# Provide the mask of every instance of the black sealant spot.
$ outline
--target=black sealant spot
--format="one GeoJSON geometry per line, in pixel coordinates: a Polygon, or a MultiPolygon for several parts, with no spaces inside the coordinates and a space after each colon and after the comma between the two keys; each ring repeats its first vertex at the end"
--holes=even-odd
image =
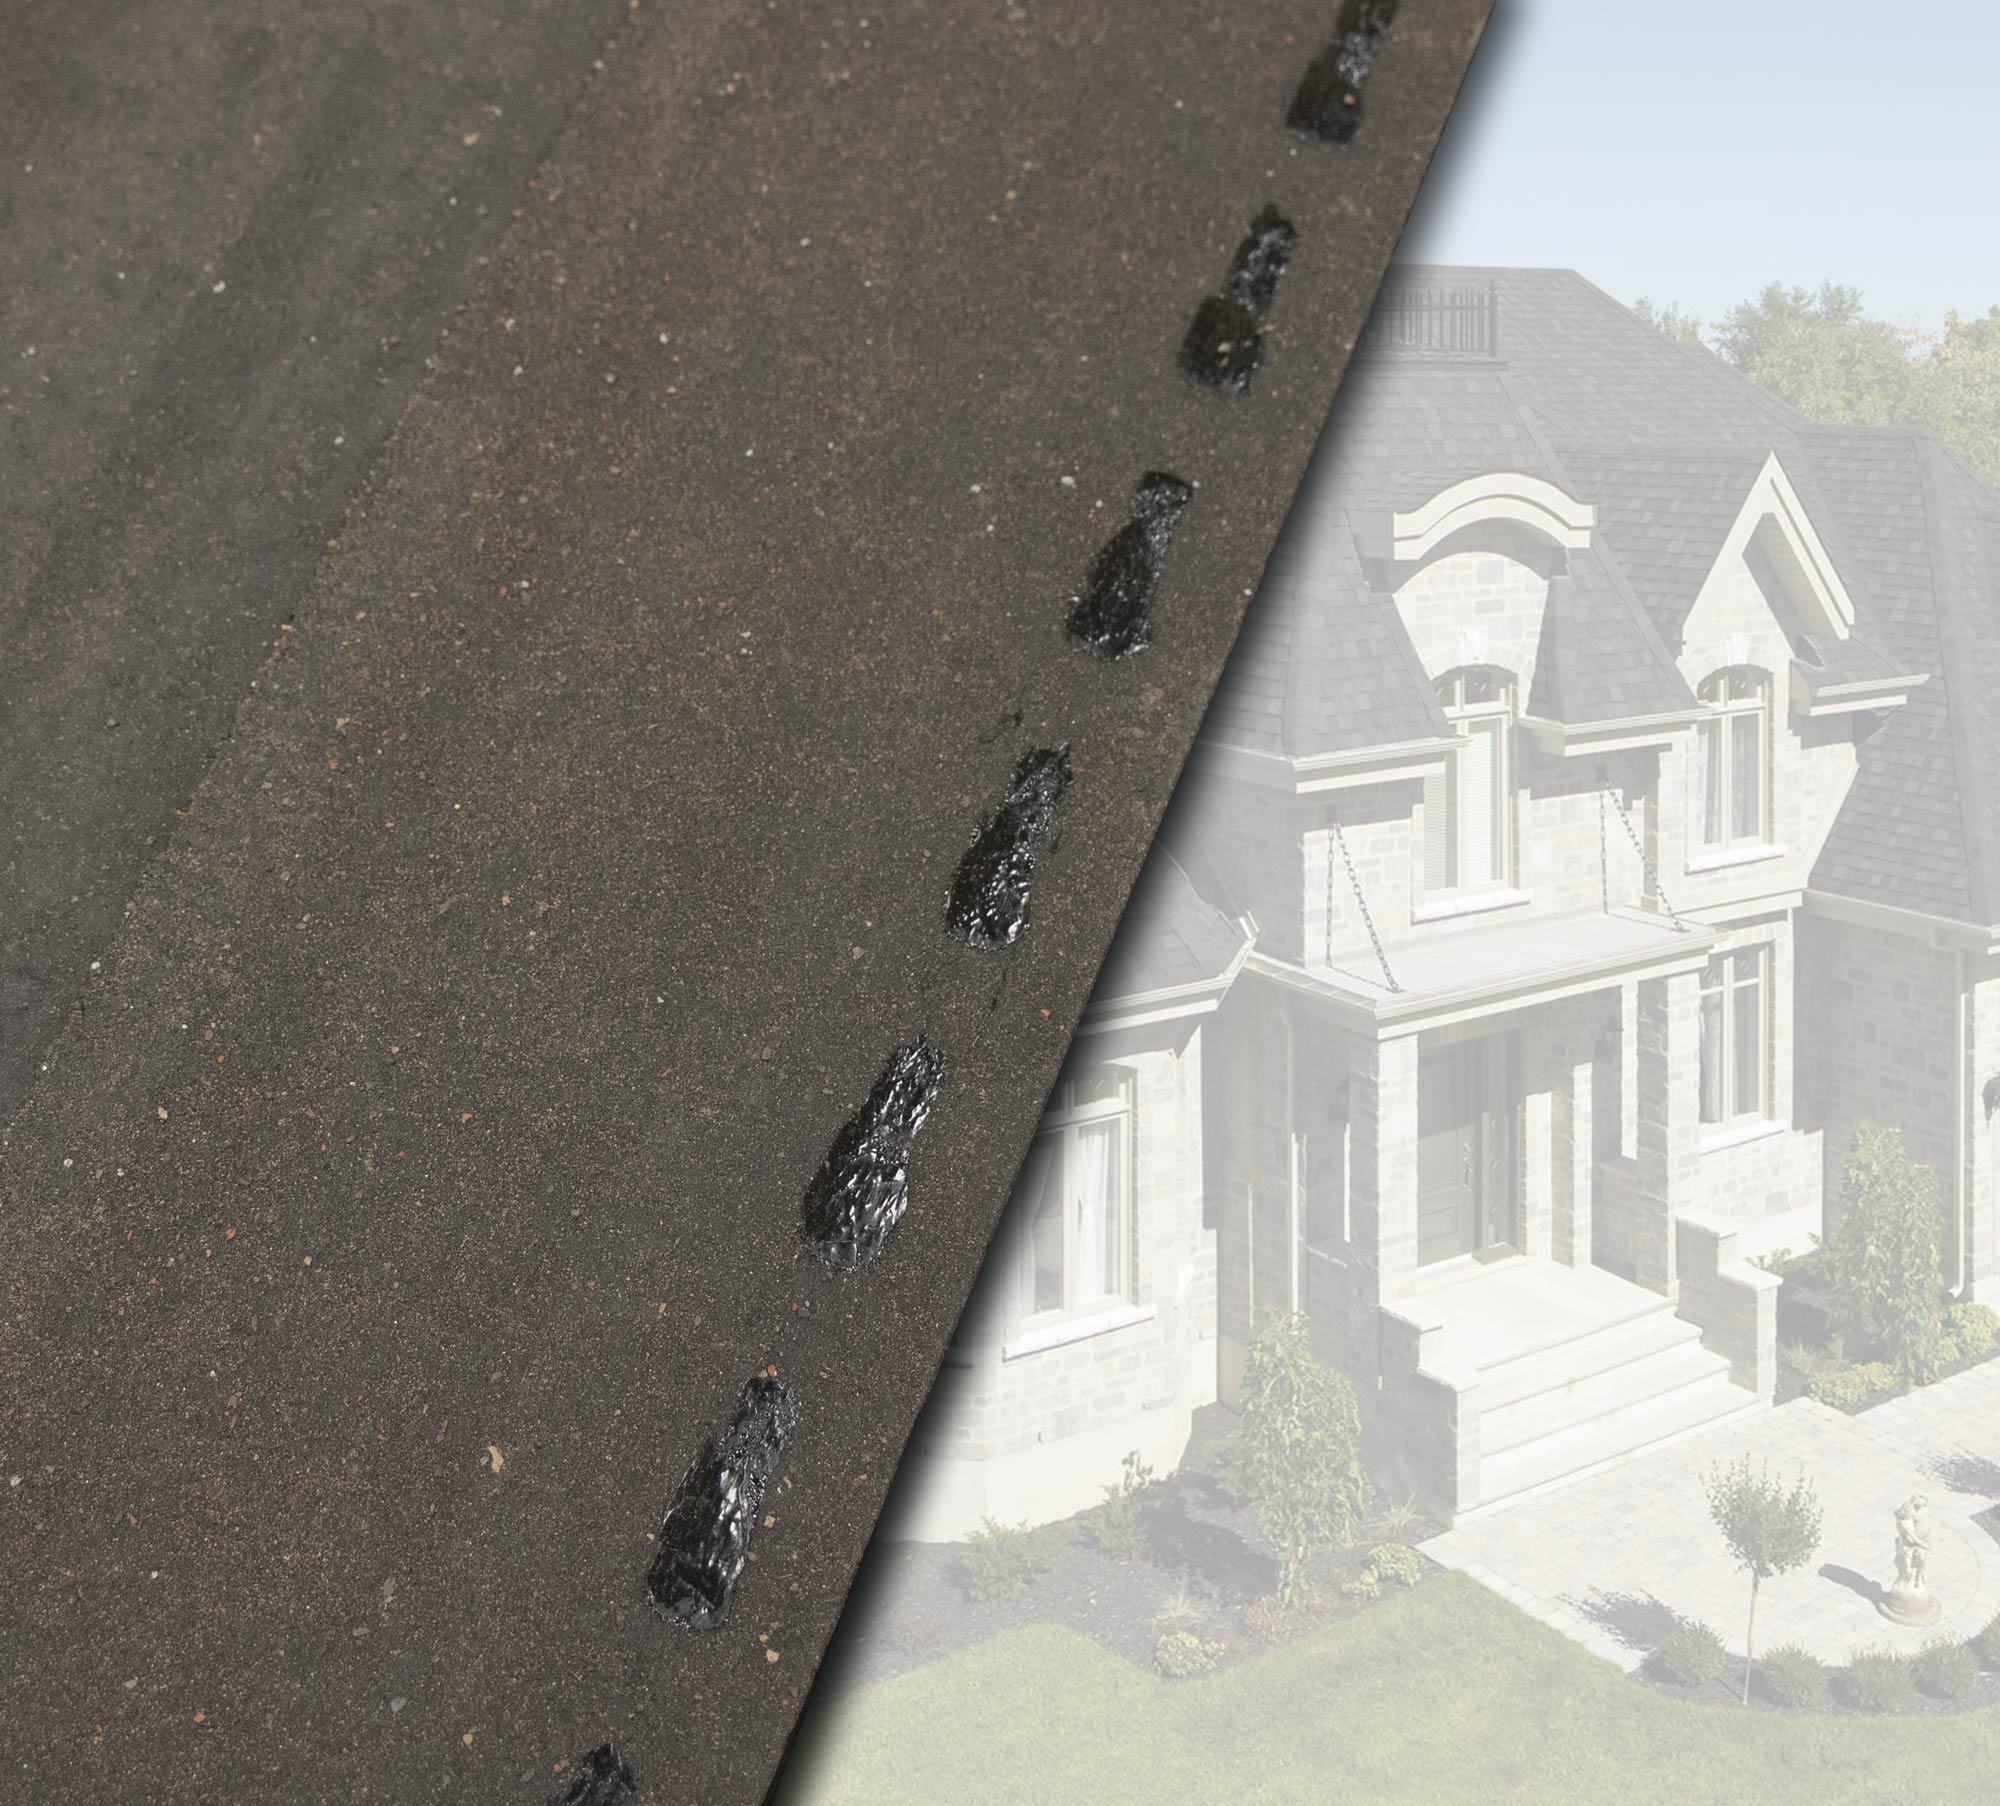
{"type": "Polygon", "coordinates": [[[730,1425],[707,1441],[687,1472],[664,1519],[648,1580],[649,1596],[670,1618],[690,1629],[711,1630],[723,1624],[730,1599],[746,1563],[749,1541],[780,1450],[798,1422],[799,1408],[786,1387],[772,1375],[760,1374],[745,1385],[730,1425]]]}
{"type": "Polygon", "coordinates": [[[1014,943],[1028,927],[1032,879],[1039,854],[1052,835],[1056,813],[1073,775],[1067,746],[1033,749],[1018,759],[1004,794],[960,860],[947,901],[947,932],[975,949],[998,949],[1014,943]]]}
{"type": "Polygon", "coordinates": [[[581,1760],[568,1784],[549,1798],[548,1806],[640,1806],[641,1796],[631,1769],[612,1744],[606,1743],[593,1750],[581,1760]]]}
{"type": "Polygon", "coordinates": [[[1286,121],[1288,128],[1315,141],[1344,145],[1353,139],[1362,121],[1364,96],[1372,69],[1396,15],[1398,0],[1346,0],[1335,38],[1307,69],[1292,100],[1286,121]]]}
{"type": "Polygon", "coordinates": [[[1068,632],[1098,658],[1119,659],[1143,650],[1152,643],[1153,610],[1163,561],[1173,531],[1192,494],[1192,485],[1169,473],[1150,470],[1140,480],[1134,492],[1130,520],[1099,550],[1082,589],[1072,596],[1067,621],[1068,632]]]}
{"type": "Polygon", "coordinates": [[[1203,384],[1240,393],[1246,389],[1261,359],[1263,329],[1297,239],[1296,229],[1272,206],[1265,206],[1238,247],[1220,293],[1207,297],[1196,311],[1181,345],[1179,363],[1186,376],[1203,384]]]}
{"type": "Polygon", "coordinates": [[[947,1066],[942,1051],[925,1039],[900,1047],[887,1063],[865,1103],[841,1128],[801,1202],[804,1233],[815,1256],[834,1267],[851,1270],[876,1258],[908,1205],[907,1162],[912,1141],[930,1114],[947,1066]]]}

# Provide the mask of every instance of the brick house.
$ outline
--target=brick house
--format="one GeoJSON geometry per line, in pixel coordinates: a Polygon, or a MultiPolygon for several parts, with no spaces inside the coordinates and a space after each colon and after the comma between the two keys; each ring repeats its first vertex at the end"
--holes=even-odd
{"type": "Polygon", "coordinates": [[[1129,1450],[1170,1469],[1199,1405],[1234,1399],[1252,1323],[1268,1304],[1306,1312],[1321,1352],[1354,1376],[1380,1460],[1443,1513],[1468,1513],[1770,1402],[1776,1379],[1776,1280],[1751,1260],[1822,1234],[1855,1121],[1896,1123],[1944,1181],[1949,1275],[1964,1297],[2000,1294],[2000,848],[1987,772],[2000,756],[2000,499],[1924,433],[1812,426],[1705,352],[1674,344],[1569,271],[1407,270],[1384,296],[1282,538],[906,1473],[901,1533],[959,1535],[982,1517],[1050,1519],[1095,1502],[1129,1450]]]}

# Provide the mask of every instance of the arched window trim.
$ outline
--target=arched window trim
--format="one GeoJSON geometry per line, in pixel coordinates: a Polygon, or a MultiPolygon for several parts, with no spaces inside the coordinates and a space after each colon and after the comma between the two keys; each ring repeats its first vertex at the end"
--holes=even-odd
{"type": "Polygon", "coordinates": [[[1724,852],[1769,844],[1772,759],[1772,675],[1758,667],[1738,664],[1716,668],[1696,688],[1706,713],[1696,725],[1691,748],[1691,822],[1695,844],[1704,852],[1724,852]]]}

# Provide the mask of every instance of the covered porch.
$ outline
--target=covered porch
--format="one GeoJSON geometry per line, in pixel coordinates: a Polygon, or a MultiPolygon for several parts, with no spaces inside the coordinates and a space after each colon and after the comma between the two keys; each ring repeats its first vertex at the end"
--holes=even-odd
{"type": "Polygon", "coordinates": [[[1760,1322],[1773,1306],[1725,1236],[1691,1234],[1675,1217],[1697,1141],[1696,994],[1714,934],[1652,912],[1609,910],[1519,920],[1391,949],[1376,972],[1252,957],[1286,1015],[1293,1073],[1286,1101],[1288,1140],[1307,1144],[1305,1207],[1290,1206],[1302,1232],[1303,1297],[1323,1353],[1354,1373],[1379,1435],[1432,1506],[1461,1515],[1756,1403],[1760,1322]],[[1597,1187],[1608,1127],[1612,1151],[1625,1142],[1620,1248],[1638,1250],[1621,1275],[1598,1265],[1597,1187]],[[1319,1152],[1338,1134],[1338,1181],[1319,1152]]]}

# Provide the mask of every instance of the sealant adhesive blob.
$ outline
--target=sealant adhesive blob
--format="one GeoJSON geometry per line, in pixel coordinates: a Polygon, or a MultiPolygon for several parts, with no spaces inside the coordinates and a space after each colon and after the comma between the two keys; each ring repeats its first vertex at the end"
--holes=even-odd
{"type": "Polygon", "coordinates": [[[1068,633],[1095,656],[1109,660],[1131,656],[1152,644],[1153,617],[1162,566],[1173,532],[1192,495],[1192,486],[1170,472],[1148,471],[1135,488],[1129,521],[1107,542],[1094,559],[1082,588],[1071,596],[1067,620],[1068,633]]]}
{"type": "Polygon", "coordinates": [[[1320,142],[1345,145],[1354,138],[1362,122],[1367,84],[1397,11],[1397,0],[1346,0],[1333,42],[1309,65],[1292,100],[1285,122],[1290,130],[1320,142]]]}
{"type": "Polygon", "coordinates": [[[829,1265],[850,1270],[874,1260],[908,1207],[907,1163],[911,1142],[929,1117],[947,1066],[943,1052],[923,1039],[899,1048],[887,1063],[865,1102],[840,1130],[802,1198],[803,1231],[814,1254],[829,1265]]]}
{"type": "Polygon", "coordinates": [[[1031,889],[1039,853],[1053,835],[1056,813],[1073,775],[1067,746],[1032,749],[1018,760],[999,804],[985,820],[959,863],[947,901],[946,930],[969,947],[990,950],[1012,945],[1028,928],[1031,889]]]}
{"type": "Polygon", "coordinates": [[[1264,329],[1278,286],[1297,241],[1296,229],[1272,205],[1257,216],[1236,252],[1220,293],[1206,297],[1195,313],[1182,342],[1178,361],[1184,374],[1203,385],[1242,393],[1261,361],[1264,329]]]}
{"type": "Polygon", "coordinates": [[[641,1806],[641,1796],[632,1771],[613,1745],[607,1742],[593,1750],[579,1762],[566,1785],[549,1798],[548,1806],[641,1806]]]}
{"type": "Polygon", "coordinates": [[[775,1376],[760,1374],[744,1385],[732,1422],[705,1443],[687,1472],[664,1519],[648,1577],[648,1596],[671,1618],[689,1629],[710,1630],[723,1624],[731,1598],[747,1562],[749,1542],[781,1448],[798,1423],[799,1410],[789,1391],[775,1376]]]}

